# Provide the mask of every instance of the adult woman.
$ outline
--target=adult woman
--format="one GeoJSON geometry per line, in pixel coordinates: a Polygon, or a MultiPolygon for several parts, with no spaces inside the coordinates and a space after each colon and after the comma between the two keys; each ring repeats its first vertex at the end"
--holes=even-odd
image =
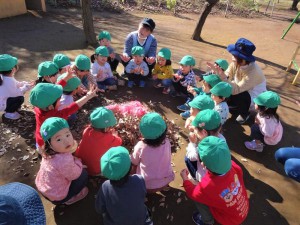
{"type": "Polygon", "coordinates": [[[228,103],[231,114],[238,115],[236,119],[239,123],[243,124],[248,120],[249,116],[249,108],[255,97],[266,90],[266,80],[264,75],[262,71],[258,65],[255,61],[253,54],[256,48],[254,44],[250,41],[244,38],[239,38],[235,44],[230,44],[227,48],[228,52],[232,54],[232,62],[228,68],[225,73],[218,69],[217,69],[221,79],[231,84],[232,88],[233,88],[231,97],[229,99],[228,103]]]}
{"type": "Polygon", "coordinates": [[[131,59],[131,52],[132,48],[136,46],[140,46],[144,48],[145,59],[144,59],[147,63],[150,72],[149,75],[151,75],[151,72],[155,64],[157,47],[157,43],[156,39],[152,34],[152,33],[155,28],[155,22],[150,18],[144,18],[140,23],[137,31],[131,32],[127,37],[125,41],[125,43],[124,50],[122,55],[120,55],[122,64],[123,64],[125,68],[128,63],[131,59]]]}

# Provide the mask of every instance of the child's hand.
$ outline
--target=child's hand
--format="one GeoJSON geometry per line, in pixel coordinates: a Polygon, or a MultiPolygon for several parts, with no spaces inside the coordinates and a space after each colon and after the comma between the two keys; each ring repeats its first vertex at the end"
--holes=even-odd
{"type": "Polygon", "coordinates": [[[90,85],[90,88],[86,95],[87,98],[90,99],[96,96],[97,96],[97,94],[98,88],[94,85],[90,85]]]}
{"type": "Polygon", "coordinates": [[[69,67],[68,68],[66,72],[66,77],[65,75],[64,79],[66,82],[73,77],[74,71],[72,67],[71,66],[69,67]]]}
{"type": "Polygon", "coordinates": [[[144,75],[144,71],[141,67],[140,69],[140,74],[143,75],[144,75]]]}
{"type": "Polygon", "coordinates": [[[149,64],[153,64],[155,61],[156,60],[155,57],[147,57],[145,58],[147,63],[149,64]]]}
{"type": "Polygon", "coordinates": [[[122,54],[124,55],[120,55],[121,60],[125,62],[128,62],[131,58],[126,54],[122,54]]]}
{"type": "Polygon", "coordinates": [[[187,169],[186,168],[182,170],[181,169],[180,175],[183,180],[183,181],[188,180],[188,175],[189,173],[187,169]]]}
{"type": "Polygon", "coordinates": [[[195,143],[196,144],[198,140],[198,139],[194,132],[190,132],[189,135],[189,140],[191,143],[195,143]]]}
{"type": "Polygon", "coordinates": [[[153,80],[155,80],[159,77],[157,75],[152,75],[153,80]]]}
{"type": "Polygon", "coordinates": [[[255,118],[255,123],[259,125],[260,123],[260,122],[257,117],[256,115],[255,118]]]}
{"type": "Polygon", "coordinates": [[[140,67],[136,67],[135,69],[134,67],[133,73],[138,74],[140,74],[141,68],[140,67]]]}

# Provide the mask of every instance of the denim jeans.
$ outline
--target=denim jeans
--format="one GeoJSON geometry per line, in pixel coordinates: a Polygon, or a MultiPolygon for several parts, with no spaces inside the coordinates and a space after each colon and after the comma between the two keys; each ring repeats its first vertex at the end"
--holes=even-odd
{"type": "Polygon", "coordinates": [[[195,202],[196,207],[201,216],[202,221],[206,224],[214,224],[214,218],[210,211],[209,207],[207,205],[197,202],[195,202]]]}
{"type": "Polygon", "coordinates": [[[192,161],[185,156],[185,163],[188,170],[191,175],[195,180],[196,177],[197,165],[197,161],[192,161]]]}
{"type": "Polygon", "coordinates": [[[13,113],[17,111],[21,106],[24,102],[24,96],[20,96],[16,97],[11,97],[7,98],[6,104],[6,108],[5,111],[8,113],[13,113]]]}
{"type": "Polygon", "coordinates": [[[279,162],[284,165],[284,169],[286,174],[291,178],[297,181],[298,182],[300,182],[300,148],[298,147],[284,147],[286,148],[281,148],[276,151],[275,154],[275,159],[279,162]]]}
{"type": "Polygon", "coordinates": [[[117,80],[111,77],[104,80],[105,81],[97,82],[97,84],[99,89],[104,89],[105,91],[106,87],[107,86],[117,85],[117,80]]]}

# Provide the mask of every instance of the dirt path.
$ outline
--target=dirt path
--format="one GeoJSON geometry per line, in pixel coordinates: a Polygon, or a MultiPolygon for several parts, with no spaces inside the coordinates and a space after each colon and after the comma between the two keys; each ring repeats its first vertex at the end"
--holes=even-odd
{"type": "MultiPolygon", "coordinates": [[[[284,40],[280,39],[282,32],[290,24],[287,20],[277,19],[287,15],[275,10],[273,18],[250,19],[215,17],[211,16],[207,19],[203,32],[204,43],[196,42],[190,39],[197,17],[192,15],[185,15],[179,18],[162,15],[151,15],[157,25],[155,32],[160,47],[169,47],[172,51],[174,68],[179,68],[177,63],[183,55],[190,54],[196,57],[197,63],[196,69],[206,70],[205,63],[222,57],[230,61],[230,56],[225,49],[227,45],[234,42],[240,37],[248,38],[255,43],[257,48],[255,55],[268,80],[268,88],[280,93],[282,100],[279,112],[284,128],[284,137],[278,146],[268,148],[262,153],[247,152],[242,143],[247,140],[250,130],[249,125],[240,126],[229,120],[225,127],[225,134],[234,158],[244,169],[246,186],[250,197],[250,213],[244,224],[250,225],[255,224],[271,225],[299,224],[300,218],[299,212],[300,202],[299,191],[300,185],[285,176],[283,169],[274,159],[274,152],[278,147],[289,146],[300,146],[300,129],[299,110],[294,103],[294,99],[300,95],[299,88],[290,84],[294,75],[287,75],[284,70],[287,65],[300,37],[300,31],[298,23],[294,25],[284,40]],[[243,157],[247,162],[241,161],[243,157]]],[[[91,55],[94,49],[85,47],[80,15],[76,10],[52,10],[37,17],[29,14],[8,19],[0,20],[0,30],[6,32],[1,32],[0,41],[0,52],[12,54],[19,58],[20,66],[20,71],[17,75],[17,79],[35,79],[37,67],[40,62],[46,60],[51,60],[55,53],[60,52],[67,54],[72,60],[80,53],[91,55]]],[[[33,114],[29,111],[24,111],[25,118],[17,123],[9,123],[5,121],[0,124],[1,142],[8,151],[0,159],[0,184],[18,181],[34,186],[34,176],[38,169],[38,160],[29,152],[34,150],[33,131],[33,114]],[[24,161],[18,159],[28,154],[30,158],[24,161]],[[24,126],[16,129],[15,125],[24,126]],[[11,138],[11,143],[4,143],[11,138]],[[11,160],[14,156],[16,160],[11,160]]],[[[155,224],[193,224],[191,217],[194,208],[193,203],[185,198],[182,190],[179,172],[184,167],[183,158],[185,154],[185,148],[186,130],[181,130],[183,147],[174,154],[173,159],[175,166],[176,178],[172,185],[173,189],[169,192],[158,195],[149,196],[147,204],[153,211],[155,224]],[[164,204],[158,201],[164,199],[164,204]]],[[[55,207],[44,199],[43,200],[47,216],[47,224],[72,225],[86,225],[101,224],[100,218],[94,211],[94,198],[98,185],[97,180],[90,180],[89,185],[91,192],[86,200],[68,207],[55,207]]],[[[98,99],[94,105],[99,105],[106,100],[132,98],[148,103],[150,99],[156,110],[176,122],[179,126],[183,126],[183,121],[179,118],[176,106],[182,103],[183,99],[174,99],[167,96],[163,96],[148,86],[145,90],[120,88],[118,92],[109,94],[103,99],[98,99]]],[[[113,45],[118,52],[122,52],[123,42],[127,34],[136,29],[138,24],[142,17],[150,15],[136,14],[101,14],[95,13],[95,29],[97,33],[104,28],[111,32],[113,45]]],[[[91,109],[89,104],[86,109],[91,109]]]]}

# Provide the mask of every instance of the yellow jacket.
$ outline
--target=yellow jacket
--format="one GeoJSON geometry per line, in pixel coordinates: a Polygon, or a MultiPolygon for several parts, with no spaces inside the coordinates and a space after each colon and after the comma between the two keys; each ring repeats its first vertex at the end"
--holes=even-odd
{"type": "Polygon", "coordinates": [[[165,66],[160,66],[157,64],[155,64],[155,66],[152,72],[153,75],[157,75],[157,78],[162,80],[165,79],[172,79],[173,77],[174,72],[172,67],[171,65],[165,66]]]}

